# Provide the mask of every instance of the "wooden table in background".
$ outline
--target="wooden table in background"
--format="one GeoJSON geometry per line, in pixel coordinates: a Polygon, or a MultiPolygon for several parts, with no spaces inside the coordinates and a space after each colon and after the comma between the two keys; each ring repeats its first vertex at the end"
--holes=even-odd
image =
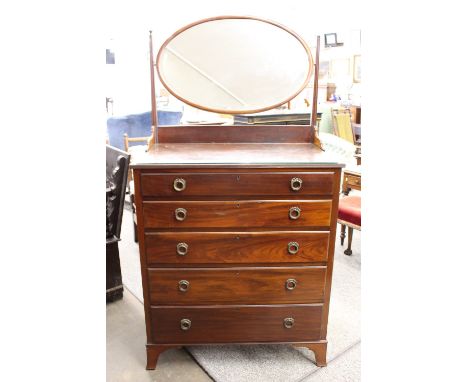
{"type": "Polygon", "coordinates": [[[353,189],[361,191],[361,173],[356,171],[348,170],[350,169],[345,169],[343,172],[343,178],[342,191],[344,195],[348,195],[352,188],[353,189]]]}
{"type": "MultiPolygon", "coordinates": [[[[234,125],[304,125],[309,125],[310,123],[311,113],[304,113],[278,112],[274,113],[270,112],[257,113],[251,114],[239,114],[234,116],[234,125]]],[[[322,113],[317,113],[317,120],[319,120],[322,113]]]]}
{"type": "Polygon", "coordinates": [[[353,105],[351,105],[350,108],[351,113],[352,117],[352,122],[357,124],[361,124],[361,106],[353,105]]]}

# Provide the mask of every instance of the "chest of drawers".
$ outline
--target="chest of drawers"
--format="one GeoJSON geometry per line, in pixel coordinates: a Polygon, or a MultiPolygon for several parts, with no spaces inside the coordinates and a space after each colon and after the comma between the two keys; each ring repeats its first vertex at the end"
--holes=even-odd
{"type": "Polygon", "coordinates": [[[288,343],[309,348],[314,351],[317,365],[326,365],[327,330],[341,165],[325,160],[314,145],[180,144],[176,145],[158,145],[144,158],[133,163],[137,215],[147,334],[147,369],[155,369],[159,354],[167,348],[200,344],[225,344],[288,343]]]}

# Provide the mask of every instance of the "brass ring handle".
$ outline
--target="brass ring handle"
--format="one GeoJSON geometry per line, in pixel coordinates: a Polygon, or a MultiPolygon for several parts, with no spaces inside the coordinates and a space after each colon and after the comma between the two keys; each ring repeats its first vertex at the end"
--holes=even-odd
{"type": "Polygon", "coordinates": [[[293,220],[295,220],[299,219],[301,213],[301,209],[298,207],[291,207],[289,210],[289,218],[293,220]]]}
{"type": "Polygon", "coordinates": [[[185,190],[186,186],[186,182],[185,179],[181,178],[176,178],[173,183],[173,186],[174,190],[179,192],[185,190]]]}
{"type": "Polygon", "coordinates": [[[299,249],[299,243],[293,241],[288,243],[287,250],[289,254],[293,255],[297,253],[298,253],[299,249]]]}
{"type": "Polygon", "coordinates": [[[285,282],[285,286],[287,290],[293,290],[295,289],[297,285],[297,281],[294,279],[289,279],[285,282]]]}
{"type": "Polygon", "coordinates": [[[187,210],[183,208],[177,208],[175,211],[175,216],[176,220],[181,221],[185,220],[187,216],[187,210]]]}
{"type": "Polygon", "coordinates": [[[187,254],[188,250],[188,244],[182,242],[177,244],[177,254],[181,256],[185,256],[187,254]]]}
{"type": "Polygon", "coordinates": [[[180,280],[179,283],[179,290],[182,292],[187,292],[187,289],[188,291],[190,285],[189,281],[185,280],[180,280]]]}
{"type": "Polygon", "coordinates": [[[289,316],[289,318],[285,318],[284,321],[284,327],[288,329],[292,328],[294,324],[295,321],[294,318],[290,318],[289,316]]]}
{"type": "Polygon", "coordinates": [[[181,319],[180,324],[181,329],[184,330],[189,330],[191,327],[191,320],[189,319],[181,319]]]}
{"type": "Polygon", "coordinates": [[[301,189],[302,185],[303,182],[301,178],[292,178],[291,181],[291,189],[294,191],[299,191],[301,189]]]}

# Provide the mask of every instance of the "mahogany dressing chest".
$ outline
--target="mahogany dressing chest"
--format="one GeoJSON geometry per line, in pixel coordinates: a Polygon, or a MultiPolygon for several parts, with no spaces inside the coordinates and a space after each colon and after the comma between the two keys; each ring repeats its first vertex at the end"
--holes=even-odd
{"type": "MultiPolygon", "coordinates": [[[[147,369],[155,369],[159,353],[169,348],[188,345],[253,344],[288,344],[307,347],[314,352],[317,365],[326,366],[327,333],[338,201],[342,166],[322,151],[315,127],[317,80],[314,81],[314,99],[310,125],[206,126],[157,126],[154,90],[154,66],[158,69],[161,81],[175,96],[189,102],[163,71],[161,61],[174,38],[196,26],[213,21],[266,22],[258,19],[231,16],[204,20],[179,31],[164,44],[154,65],[150,34],[153,123],[156,128],[154,142],[146,153],[132,158],[131,166],[133,171],[147,338],[147,369]]],[[[269,27],[280,28],[300,42],[310,60],[310,52],[299,37],[283,27],[269,22],[269,27]]],[[[301,81],[307,83],[314,67],[316,74],[318,63],[318,44],[315,62],[301,81]]],[[[248,109],[230,110],[235,113],[265,110],[255,106],[248,109]]],[[[201,101],[196,107],[219,112],[219,107],[209,107],[201,101]]],[[[180,56],[183,44],[171,48],[180,56]]],[[[183,56],[185,60],[198,67],[202,64],[183,56]]],[[[236,89],[237,98],[243,98],[236,89]]]]}

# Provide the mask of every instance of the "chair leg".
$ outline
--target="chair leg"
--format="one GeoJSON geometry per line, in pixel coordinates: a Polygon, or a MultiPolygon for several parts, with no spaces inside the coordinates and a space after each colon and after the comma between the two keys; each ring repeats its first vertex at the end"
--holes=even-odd
{"type": "Polygon", "coordinates": [[[137,243],[138,243],[138,233],[137,224],[136,213],[135,198],[134,194],[130,194],[130,199],[132,210],[132,218],[134,229],[134,242],[137,243]]]}
{"type": "Polygon", "coordinates": [[[341,224],[341,235],[340,233],[341,246],[343,246],[345,237],[346,237],[346,226],[343,224],[341,224]]]}
{"type": "Polygon", "coordinates": [[[352,255],[351,245],[352,243],[353,229],[352,227],[348,227],[348,247],[344,252],[344,254],[349,256],[352,255]]]}
{"type": "Polygon", "coordinates": [[[137,243],[138,243],[138,232],[137,225],[134,221],[133,226],[134,224],[134,242],[137,243]]]}

